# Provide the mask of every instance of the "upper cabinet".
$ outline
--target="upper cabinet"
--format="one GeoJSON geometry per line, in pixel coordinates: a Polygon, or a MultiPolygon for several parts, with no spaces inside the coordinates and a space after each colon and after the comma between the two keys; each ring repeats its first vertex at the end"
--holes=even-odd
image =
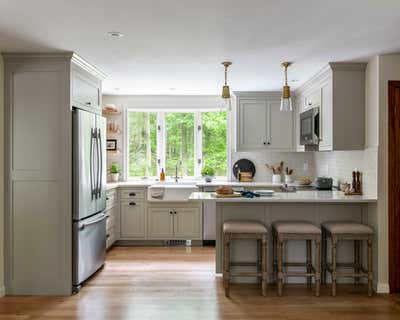
{"type": "Polygon", "coordinates": [[[280,102],[281,92],[235,92],[236,100],[236,151],[249,151],[258,150],[281,151],[292,151],[295,149],[294,136],[294,121],[293,112],[280,112],[280,102]]]}
{"type": "MultiPolygon", "coordinates": [[[[297,107],[296,118],[297,129],[299,126],[300,113],[312,107],[320,107],[320,139],[318,150],[322,151],[339,150],[353,150],[364,149],[365,141],[365,63],[329,63],[329,65],[299,88],[295,92],[297,98],[296,103],[297,107]]],[[[305,147],[300,145],[300,130],[298,129],[296,133],[297,150],[301,152],[305,147]]]]}

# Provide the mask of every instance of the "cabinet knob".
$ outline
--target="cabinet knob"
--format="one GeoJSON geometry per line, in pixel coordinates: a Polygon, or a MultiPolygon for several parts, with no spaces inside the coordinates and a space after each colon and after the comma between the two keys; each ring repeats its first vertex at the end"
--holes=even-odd
{"type": "Polygon", "coordinates": [[[132,206],[136,205],[136,203],[134,202],[129,202],[129,205],[132,206]]]}
{"type": "Polygon", "coordinates": [[[130,194],[129,192],[129,196],[136,196],[136,193],[135,192],[131,192],[130,194]]]}
{"type": "Polygon", "coordinates": [[[91,105],[91,102],[86,102],[85,104],[87,105],[91,105]]]}
{"type": "Polygon", "coordinates": [[[172,215],[173,213],[173,211],[168,212],[172,215]]]}
{"type": "Polygon", "coordinates": [[[176,210],[175,212],[174,210],[174,214],[177,214],[176,210]]]}
{"type": "Polygon", "coordinates": [[[266,144],[270,145],[272,143],[269,142],[266,144]]]}
{"type": "Polygon", "coordinates": [[[264,145],[266,145],[266,142],[263,142],[264,145]]]}
{"type": "Polygon", "coordinates": [[[107,202],[109,199],[109,197],[106,197],[107,202]]]}

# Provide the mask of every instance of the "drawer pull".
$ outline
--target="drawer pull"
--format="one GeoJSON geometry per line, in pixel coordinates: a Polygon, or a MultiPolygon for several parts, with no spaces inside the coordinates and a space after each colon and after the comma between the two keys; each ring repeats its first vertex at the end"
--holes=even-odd
{"type": "Polygon", "coordinates": [[[129,192],[129,196],[136,196],[136,193],[135,192],[131,192],[130,194],[129,192]]]}
{"type": "Polygon", "coordinates": [[[106,201],[110,200],[110,198],[108,197],[106,197],[106,201]]]}
{"type": "Polygon", "coordinates": [[[133,206],[137,204],[134,202],[129,202],[129,205],[133,206]]]}
{"type": "Polygon", "coordinates": [[[106,237],[107,240],[110,236],[110,234],[107,234],[106,237]]]}
{"type": "Polygon", "coordinates": [[[87,105],[91,105],[91,102],[86,102],[85,104],[87,105]]]}

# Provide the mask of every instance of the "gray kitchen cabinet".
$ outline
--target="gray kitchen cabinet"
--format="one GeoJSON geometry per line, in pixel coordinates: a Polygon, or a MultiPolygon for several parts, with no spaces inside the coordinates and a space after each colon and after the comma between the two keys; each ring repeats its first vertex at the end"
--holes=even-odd
{"type": "MultiPolygon", "coordinates": [[[[320,107],[320,140],[318,148],[320,151],[343,150],[353,150],[364,149],[365,141],[365,73],[366,63],[329,63],[326,67],[296,90],[297,104],[299,110],[296,122],[299,123],[300,112],[304,111],[312,107],[320,107]]],[[[297,150],[304,150],[304,147],[299,145],[300,128],[296,131],[297,150]]]]}
{"type": "Polygon", "coordinates": [[[291,112],[280,112],[280,101],[281,93],[277,92],[234,92],[237,100],[236,107],[236,151],[249,151],[258,150],[281,151],[293,151],[295,147],[294,140],[294,118],[291,112]]]}
{"type": "Polygon", "coordinates": [[[148,239],[172,239],[174,234],[174,210],[170,208],[148,208],[148,239]]]}
{"type": "Polygon", "coordinates": [[[200,207],[183,207],[179,205],[175,206],[156,206],[148,208],[148,239],[154,240],[158,239],[158,240],[162,239],[167,240],[171,239],[194,240],[202,240],[202,216],[200,207]]]}
{"type": "Polygon", "coordinates": [[[109,249],[119,237],[119,212],[118,193],[116,188],[111,190],[107,190],[106,197],[106,211],[105,213],[108,217],[106,223],[106,248],[109,249]]]}
{"type": "Polygon", "coordinates": [[[3,53],[4,62],[5,104],[5,143],[6,147],[5,170],[5,285],[6,295],[70,295],[72,291],[72,209],[72,109],[74,102],[71,93],[75,84],[74,77],[76,71],[96,81],[97,105],[101,106],[101,82],[105,75],[72,52],[59,53],[3,53]]]}
{"type": "Polygon", "coordinates": [[[199,208],[179,208],[175,210],[174,219],[174,238],[184,239],[191,240],[201,240],[202,236],[202,222],[200,210],[199,208]]]}
{"type": "Polygon", "coordinates": [[[144,200],[120,200],[120,239],[146,239],[146,216],[145,205],[144,200]]]}

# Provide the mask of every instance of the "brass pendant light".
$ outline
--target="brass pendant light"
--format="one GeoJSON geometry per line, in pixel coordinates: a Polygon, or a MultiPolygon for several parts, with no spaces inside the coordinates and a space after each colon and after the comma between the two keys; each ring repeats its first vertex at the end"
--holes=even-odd
{"type": "Polygon", "coordinates": [[[225,71],[224,69],[225,82],[222,88],[222,94],[221,96],[224,104],[226,108],[230,110],[231,108],[231,99],[230,88],[227,84],[227,75],[228,67],[233,63],[229,61],[225,61],[221,63],[223,64],[225,71]]]}
{"type": "Polygon", "coordinates": [[[280,109],[280,111],[285,111],[283,112],[289,111],[289,112],[293,111],[291,95],[290,91],[290,87],[288,86],[287,77],[287,68],[293,63],[289,62],[284,62],[280,65],[284,68],[285,80],[285,85],[283,86],[281,102],[280,109]]]}

